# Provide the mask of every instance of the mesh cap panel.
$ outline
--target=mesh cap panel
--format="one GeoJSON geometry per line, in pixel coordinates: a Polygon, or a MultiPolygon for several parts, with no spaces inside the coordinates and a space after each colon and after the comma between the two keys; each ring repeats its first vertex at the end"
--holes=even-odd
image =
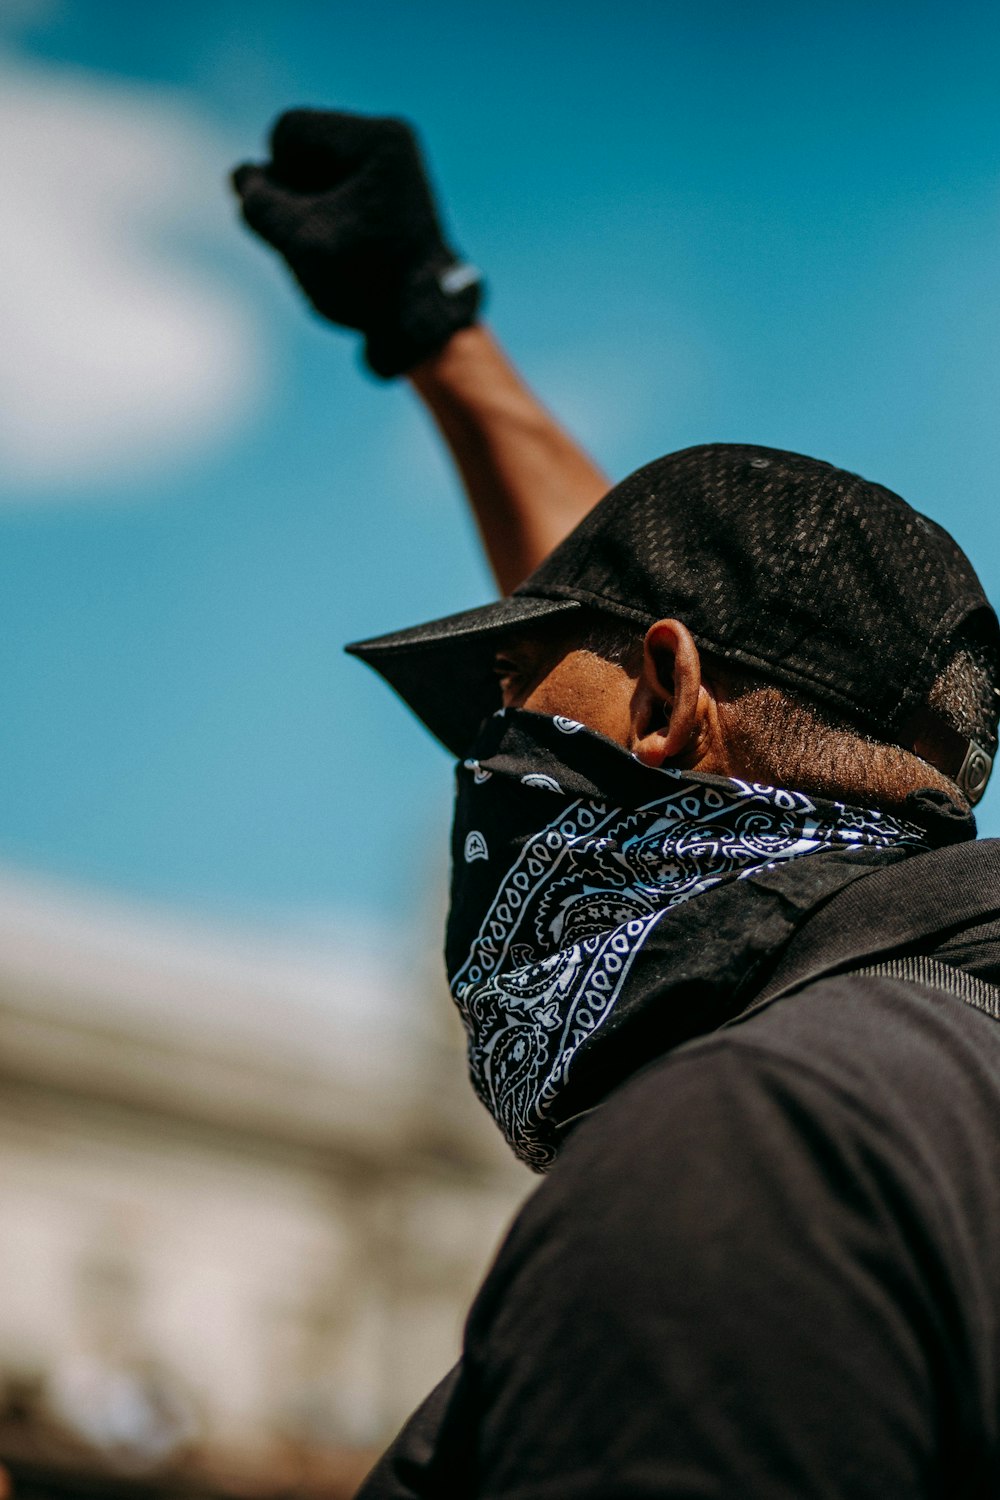
{"type": "Polygon", "coordinates": [[[619,483],[508,599],[456,617],[347,648],[377,668],[448,747],[461,755],[496,696],[488,670],[499,630],[525,622],[528,612],[572,602],[635,620],[640,627],[667,616],[682,619],[702,647],[830,706],[891,741],[905,732],[906,719],[927,699],[929,688],[952,650],[956,629],[975,615],[991,641],[997,639],[998,623],[969,561],[950,536],[892,492],[857,475],[803,455],[750,445],[714,444],[689,448],[653,461],[619,483]]]}
{"type": "Polygon", "coordinates": [[[834,706],[872,728],[894,735],[914,708],[923,703],[961,621],[982,610],[996,631],[996,622],[971,564],[950,536],[891,491],[819,460],[777,450],[741,445],[707,445],[666,456],[636,471],[613,490],[515,593],[551,599],[565,595],[643,621],[676,615],[705,649],[757,668],[766,676],[834,706]]]}

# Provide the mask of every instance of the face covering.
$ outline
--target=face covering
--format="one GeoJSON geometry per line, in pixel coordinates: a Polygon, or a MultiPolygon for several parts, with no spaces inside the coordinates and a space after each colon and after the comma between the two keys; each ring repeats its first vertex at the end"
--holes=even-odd
{"type": "Polygon", "coordinates": [[[541,1172],[553,1163],[565,1112],[562,1107],[572,1075],[610,1030],[623,997],[645,984],[655,1004],[657,928],[666,913],[711,889],[821,850],[926,845],[921,829],[886,814],[729,778],[644,766],[623,748],[569,719],[505,709],[486,722],[470,757],[458,769],[446,959],[451,992],[466,1027],[472,1084],[518,1157],[541,1172]]]}

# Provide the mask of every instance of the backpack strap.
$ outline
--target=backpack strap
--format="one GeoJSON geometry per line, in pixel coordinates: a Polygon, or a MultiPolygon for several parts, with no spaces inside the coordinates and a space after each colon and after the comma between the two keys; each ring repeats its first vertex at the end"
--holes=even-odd
{"type": "MultiPolygon", "coordinates": [[[[899,863],[877,870],[834,894],[797,928],[767,982],[737,1016],[724,1024],[736,1024],[752,1013],[817,979],[902,959],[923,945],[937,943],[973,923],[1000,917],[1000,839],[958,843],[910,857],[899,863]]],[[[940,968],[975,982],[961,971],[939,963],[940,968]]]]}
{"type": "Polygon", "coordinates": [[[900,979],[928,986],[956,996],[996,1020],[1000,1020],[1000,987],[986,982],[962,970],[924,955],[912,955],[889,960],[863,968],[847,971],[852,975],[869,975],[900,979]]]}

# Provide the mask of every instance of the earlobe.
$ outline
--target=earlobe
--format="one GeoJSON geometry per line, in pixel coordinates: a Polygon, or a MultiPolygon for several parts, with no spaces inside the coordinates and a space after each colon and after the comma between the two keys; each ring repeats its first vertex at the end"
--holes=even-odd
{"type": "Polygon", "coordinates": [[[698,759],[697,748],[701,719],[702,678],[700,656],[694,639],[681,621],[658,620],[645,635],[643,666],[633,702],[633,754],[644,764],[656,767],[669,763],[693,762],[698,759]]]}

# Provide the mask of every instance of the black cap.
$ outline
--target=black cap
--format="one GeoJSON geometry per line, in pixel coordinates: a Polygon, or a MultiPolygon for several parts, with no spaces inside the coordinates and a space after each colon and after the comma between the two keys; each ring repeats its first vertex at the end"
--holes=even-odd
{"type": "Polygon", "coordinates": [[[889,490],[822,461],[789,452],[748,445],[712,444],[672,453],[637,470],[614,488],[506,600],[346,647],[378,670],[438,738],[455,754],[464,754],[482,720],[498,705],[492,665],[496,640],[513,627],[585,608],[635,621],[641,631],[659,617],[677,617],[687,625],[700,647],[824,704],[890,744],[905,741],[909,717],[925,703],[932,683],[952,652],[957,630],[976,617],[976,628],[996,643],[1000,628],[970,562],[949,534],[889,490]]]}

